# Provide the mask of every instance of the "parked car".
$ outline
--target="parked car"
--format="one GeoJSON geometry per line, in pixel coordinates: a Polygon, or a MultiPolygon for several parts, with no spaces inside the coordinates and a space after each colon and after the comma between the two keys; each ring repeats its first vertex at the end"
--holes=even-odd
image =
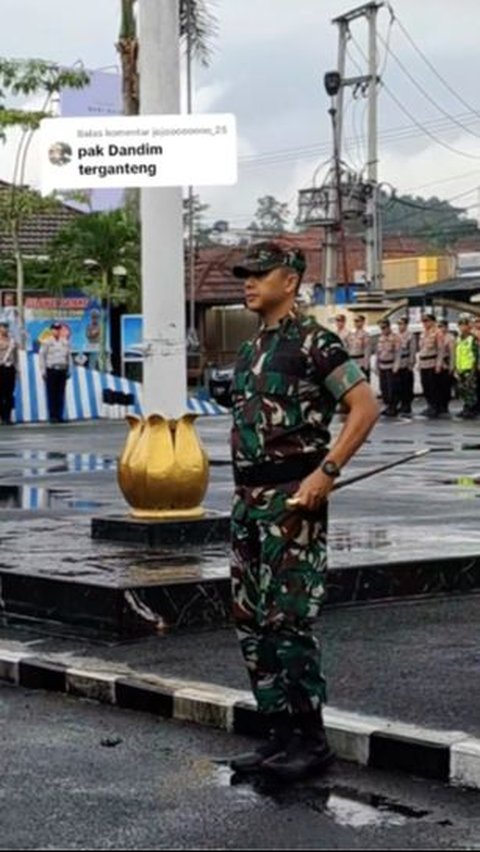
{"type": "Polygon", "coordinates": [[[219,404],[228,408],[232,407],[232,399],[231,392],[234,369],[233,365],[211,368],[208,383],[210,397],[215,400],[219,404]]]}

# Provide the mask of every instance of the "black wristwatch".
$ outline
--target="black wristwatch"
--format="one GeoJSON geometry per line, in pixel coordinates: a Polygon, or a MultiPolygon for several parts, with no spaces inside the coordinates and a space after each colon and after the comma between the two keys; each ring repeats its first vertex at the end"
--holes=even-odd
{"type": "Polygon", "coordinates": [[[335,478],[341,475],[341,470],[337,463],[332,460],[326,460],[321,464],[321,469],[326,475],[330,477],[335,478]]]}

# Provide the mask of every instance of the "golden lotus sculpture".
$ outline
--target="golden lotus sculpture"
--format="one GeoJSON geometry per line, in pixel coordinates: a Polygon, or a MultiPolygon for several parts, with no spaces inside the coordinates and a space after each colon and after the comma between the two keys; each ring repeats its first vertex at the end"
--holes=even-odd
{"type": "Polygon", "coordinates": [[[197,518],[203,516],[205,512],[201,504],[207,489],[209,474],[208,459],[194,428],[195,415],[187,414],[177,420],[168,419],[159,414],[152,414],[145,419],[128,414],[129,433],[118,464],[118,482],[123,495],[132,508],[132,515],[141,518],[197,518]]]}

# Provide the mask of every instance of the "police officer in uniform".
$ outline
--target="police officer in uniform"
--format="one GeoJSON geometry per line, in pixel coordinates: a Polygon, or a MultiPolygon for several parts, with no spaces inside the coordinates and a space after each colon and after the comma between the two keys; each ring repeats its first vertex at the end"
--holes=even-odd
{"type": "Polygon", "coordinates": [[[256,335],[239,348],[233,380],[233,421],[231,441],[235,488],[232,510],[232,559],[231,572],[235,626],[258,708],[272,735],[260,748],[231,760],[231,767],[239,772],[262,771],[289,782],[326,769],[332,758],[323,727],[322,706],[326,698],[325,681],[320,669],[319,651],[312,628],[325,592],[327,519],[327,499],[341,470],[366,439],[378,415],[378,406],[362,371],[349,356],[336,335],[295,309],[296,296],[306,264],[303,252],[270,241],[252,246],[241,263],[232,269],[235,276],[244,280],[246,306],[260,316],[261,324],[256,335]],[[340,399],[349,411],[338,437],[331,448],[328,427],[340,399]]]}
{"type": "Polygon", "coordinates": [[[53,322],[50,327],[51,335],[41,346],[39,354],[41,374],[46,384],[47,405],[50,423],[57,423],[63,422],[64,405],[66,385],[67,380],[70,374],[72,363],[72,358],[70,345],[67,339],[61,335],[62,329],[62,324],[58,322],[53,322]]]}
{"type": "Polygon", "coordinates": [[[437,418],[441,412],[442,403],[440,374],[442,369],[444,349],[443,342],[438,330],[435,316],[431,313],[427,313],[422,316],[423,331],[420,336],[418,356],[423,393],[428,407],[421,414],[432,419],[437,418]]]}
{"type": "Polygon", "coordinates": [[[398,326],[399,328],[398,335],[400,343],[398,350],[394,367],[396,388],[395,397],[399,404],[399,413],[401,416],[410,417],[412,413],[412,404],[414,396],[414,370],[416,358],[416,346],[415,337],[408,327],[408,317],[404,316],[399,319],[398,326]]]}
{"type": "Polygon", "coordinates": [[[350,356],[362,369],[368,381],[370,380],[370,362],[372,349],[370,337],[365,327],[366,319],[364,315],[360,314],[354,317],[354,330],[347,333],[346,338],[346,344],[347,350],[350,356]]]}
{"type": "Polygon", "coordinates": [[[453,336],[448,329],[448,323],[445,319],[438,322],[438,333],[439,339],[443,352],[441,369],[438,375],[439,397],[439,416],[445,418],[450,418],[449,407],[451,397],[454,371],[455,351],[455,341],[453,336]]]}
{"type": "Polygon", "coordinates": [[[341,313],[337,315],[336,314],[335,319],[336,333],[339,338],[344,346],[346,346],[347,339],[349,332],[347,328],[346,321],[346,314],[341,313]]]}
{"type": "Polygon", "coordinates": [[[381,332],[377,343],[376,356],[376,367],[379,378],[380,390],[385,408],[382,410],[382,415],[389,417],[396,417],[398,404],[396,394],[396,379],[395,375],[397,368],[398,356],[400,349],[400,339],[392,330],[389,319],[386,318],[380,321],[379,325],[381,332]]]}

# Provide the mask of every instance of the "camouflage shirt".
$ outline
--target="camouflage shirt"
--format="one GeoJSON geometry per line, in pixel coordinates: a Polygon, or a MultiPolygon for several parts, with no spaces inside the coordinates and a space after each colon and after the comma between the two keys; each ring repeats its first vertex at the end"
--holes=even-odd
{"type": "Polygon", "coordinates": [[[233,463],[242,468],[261,462],[278,460],[309,451],[324,453],[328,446],[330,438],[328,428],[338,401],[354,386],[365,379],[364,373],[349,357],[338,337],[308,316],[302,317],[292,312],[274,326],[262,327],[254,338],[244,343],[238,353],[232,387],[233,405],[233,422],[231,438],[233,463]]]}

